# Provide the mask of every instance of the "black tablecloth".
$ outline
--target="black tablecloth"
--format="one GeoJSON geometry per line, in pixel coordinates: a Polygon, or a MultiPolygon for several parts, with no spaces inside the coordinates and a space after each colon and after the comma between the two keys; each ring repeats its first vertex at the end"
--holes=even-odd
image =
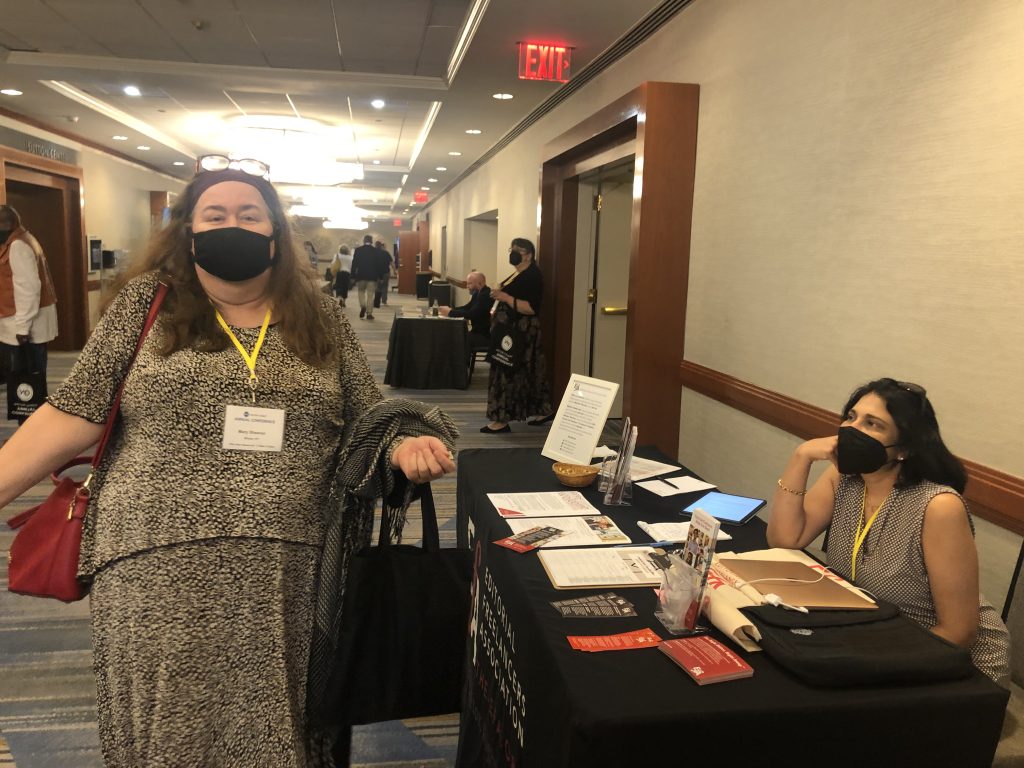
{"type": "Polygon", "coordinates": [[[469,384],[470,342],[468,336],[468,324],[465,320],[428,317],[396,317],[391,330],[384,383],[394,387],[422,389],[454,388],[465,389],[469,384]]]}
{"type": "MultiPolygon", "coordinates": [[[[964,681],[923,686],[835,690],[810,688],[789,675],[761,653],[739,653],[756,670],[752,678],[700,687],[656,649],[590,653],[571,650],[565,636],[614,634],[648,627],[664,638],[671,637],[653,615],[657,600],[652,588],[615,589],[637,607],[637,618],[565,619],[547,603],[609,590],[554,590],[534,553],[520,554],[489,543],[510,533],[485,494],[564,490],[537,449],[465,450],[459,454],[457,521],[460,544],[473,539],[476,565],[457,765],[462,768],[566,766],[585,768],[658,765],[693,765],[699,760],[721,765],[792,766],[817,763],[829,766],[990,766],[1009,693],[978,672],[964,681]]],[[[650,541],[635,522],[680,521],[679,511],[702,493],[661,498],[636,487],[632,507],[604,507],[594,485],[582,493],[637,543],[650,541]]],[[[720,543],[719,551],[765,548],[764,524],[756,519],[743,527],[724,527],[735,539],[720,543]]]]}

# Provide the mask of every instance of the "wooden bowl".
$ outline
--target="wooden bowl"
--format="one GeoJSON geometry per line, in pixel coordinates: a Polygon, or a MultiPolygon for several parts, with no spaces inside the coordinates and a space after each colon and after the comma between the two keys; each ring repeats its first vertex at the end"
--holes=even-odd
{"type": "Polygon", "coordinates": [[[554,464],[552,468],[557,478],[563,485],[576,488],[580,488],[588,486],[593,483],[599,472],[599,465],[581,465],[558,462],[554,464]]]}

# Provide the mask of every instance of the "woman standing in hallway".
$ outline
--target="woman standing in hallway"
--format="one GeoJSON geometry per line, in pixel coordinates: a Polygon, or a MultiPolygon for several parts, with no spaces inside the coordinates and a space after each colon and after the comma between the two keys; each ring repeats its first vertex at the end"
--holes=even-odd
{"type": "MultiPolygon", "coordinates": [[[[107,766],[228,766],[298,768],[330,764],[325,742],[312,732],[306,712],[306,686],[316,575],[324,531],[332,464],[346,427],[361,416],[386,410],[363,353],[339,305],[314,287],[300,250],[293,245],[279,198],[262,164],[203,158],[198,172],[172,210],[170,224],[155,237],[145,258],[113,299],[67,380],[0,451],[0,508],[98,440],[120,382],[125,379],[120,423],[97,474],[82,542],[80,576],[92,579],[91,610],[101,746],[107,766]],[[129,361],[159,280],[171,286],[157,320],[129,371],[129,361]],[[243,428],[256,443],[238,450],[243,428]]],[[[396,429],[381,440],[375,463],[390,477],[389,465],[414,482],[427,482],[453,469],[448,446],[428,432],[396,429]]]]}
{"type": "Polygon", "coordinates": [[[334,293],[341,306],[345,308],[350,286],[351,271],[353,258],[347,245],[340,245],[338,253],[330,266],[333,277],[333,285],[334,293]]]}
{"type": "Polygon", "coordinates": [[[803,549],[829,527],[826,550],[829,567],[881,599],[895,604],[902,613],[943,639],[969,649],[976,667],[999,682],[1009,674],[1009,635],[996,610],[979,595],[978,561],[972,520],[961,495],[967,481],[965,469],[942,442],[936,415],[923,387],[885,377],[858,388],[847,401],[838,435],[808,441],[798,446],[778,482],[767,532],[770,546],[803,549]],[[811,488],[805,490],[811,465],[818,460],[832,462],[811,488]]]}
{"type": "Polygon", "coordinates": [[[495,326],[514,328],[521,348],[516,366],[511,367],[492,361],[490,369],[487,416],[491,421],[479,431],[487,434],[510,432],[509,422],[525,420],[532,416],[538,417],[530,424],[545,424],[552,411],[545,361],[542,348],[539,315],[543,293],[543,278],[535,260],[535,250],[532,242],[523,238],[515,238],[509,249],[509,262],[516,269],[490,295],[496,302],[493,319],[495,326]]]}

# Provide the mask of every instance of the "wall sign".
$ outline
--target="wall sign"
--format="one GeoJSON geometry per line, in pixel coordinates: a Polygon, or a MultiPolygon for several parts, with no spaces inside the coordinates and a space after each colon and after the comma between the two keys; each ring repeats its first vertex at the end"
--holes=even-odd
{"type": "Polygon", "coordinates": [[[518,74],[519,79],[566,82],[571,78],[571,61],[573,48],[568,46],[554,44],[530,42],[518,42],[519,55],[518,74]]]}
{"type": "Polygon", "coordinates": [[[426,203],[428,200],[428,196],[426,192],[417,190],[413,193],[414,202],[419,203],[426,203]]]}

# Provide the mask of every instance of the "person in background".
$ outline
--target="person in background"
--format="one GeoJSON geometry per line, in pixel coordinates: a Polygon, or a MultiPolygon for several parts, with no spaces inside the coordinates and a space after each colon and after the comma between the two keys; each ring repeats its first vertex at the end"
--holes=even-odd
{"type": "MultiPolygon", "coordinates": [[[[360,346],[340,306],[309,280],[304,254],[293,244],[278,194],[267,179],[243,169],[270,171],[264,164],[209,155],[172,208],[169,225],[156,233],[146,255],[126,274],[66,381],[0,450],[0,509],[98,441],[120,384],[125,381],[119,426],[92,484],[93,494],[83,533],[79,575],[91,580],[90,604],[100,741],[107,768],[151,766],[315,766],[332,750],[332,738],[307,718],[307,678],[317,590],[316,578],[328,517],[333,459],[346,444],[344,436],[363,429],[379,440],[369,450],[367,483],[424,483],[454,469],[447,444],[430,429],[414,431],[404,419],[379,424],[392,410],[380,394],[360,346]],[[129,362],[159,282],[171,288],[133,366],[129,362]],[[253,440],[268,422],[254,448],[223,448],[226,440],[253,440]]],[[[346,475],[362,471],[362,461],[345,470],[346,475]]]]}
{"type": "Polygon", "coordinates": [[[975,665],[989,677],[1002,682],[1009,673],[1009,634],[995,609],[980,594],[973,522],[962,496],[967,479],[965,469],[942,441],[934,409],[921,386],[884,377],[857,388],[847,401],[837,435],[806,441],[797,447],[778,481],[767,531],[770,546],[802,550],[828,528],[826,552],[830,568],[880,599],[895,604],[903,614],[945,640],[969,649],[975,665]],[[810,467],[817,461],[830,462],[816,482],[807,489],[810,467]]]}
{"type": "Polygon", "coordinates": [[[465,318],[469,320],[471,332],[471,342],[475,348],[483,348],[489,344],[490,336],[490,313],[493,302],[490,289],[486,284],[486,277],[481,273],[474,270],[467,275],[466,285],[471,297],[469,302],[457,308],[443,306],[439,308],[439,315],[456,318],[465,318]]]}
{"type": "Polygon", "coordinates": [[[55,291],[46,258],[38,241],[23,226],[18,212],[10,205],[0,205],[0,351],[5,356],[7,369],[11,374],[28,373],[45,375],[47,370],[47,344],[57,336],[58,328],[55,291]]]}
{"type": "Polygon", "coordinates": [[[360,305],[360,318],[373,319],[374,299],[380,275],[380,259],[377,251],[373,245],[373,239],[371,235],[366,235],[363,240],[363,244],[355,249],[353,256],[352,269],[351,274],[356,283],[357,292],[360,305]]]}
{"type": "Polygon", "coordinates": [[[318,259],[318,255],[314,245],[311,241],[307,240],[303,244],[304,249],[309,260],[310,264],[316,273],[320,274],[318,259]]]}
{"type": "Polygon", "coordinates": [[[509,421],[527,420],[531,414],[537,417],[527,422],[534,426],[549,422],[553,414],[542,347],[539,315],[543,293],[543,276],[535,261],[535,250],[532,242],[523,238],[514,238],[509,249],[509,261],[515,270],[489,295],[495,301],[494,324],[515,325],[520,332],[523,346],[521,364],[513,368],[494,363],[490,365],[487,416],[491,423],[481,428],[481,432],[487,434],[510,432],[509,421]]]}
{"type": "Polygon", "coordinates": [[[374,306],[379,308],[382,303],[386,305],[387,303],[390,279],[393,260],[392,256],[382,241],[375,241],[375,247],[379,258],[378,267],[380,275],[375,296],[374,306]]]}
{"type": "Polygon", "coordinates": [[[337,254],[331,264],[330,268],[333,279],[334,294],[339,300],[341,306],[345,307],[350,285],[351,271],[353,258],[347,245],[341,245],[337,254]]]}

